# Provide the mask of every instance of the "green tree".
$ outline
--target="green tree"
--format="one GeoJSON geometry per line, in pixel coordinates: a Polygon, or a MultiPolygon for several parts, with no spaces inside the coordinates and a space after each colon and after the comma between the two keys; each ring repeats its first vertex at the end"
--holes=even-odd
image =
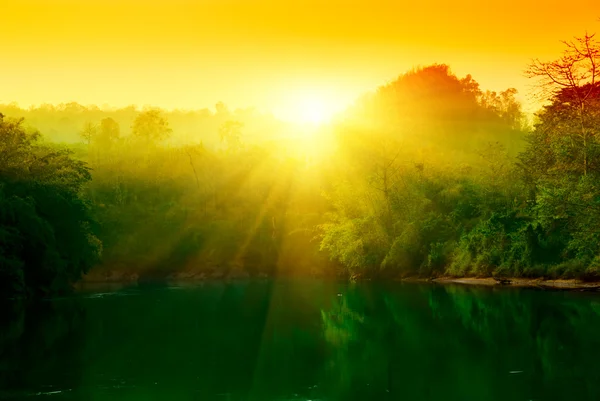
{"type": "Polygon", "coordinates": [[[589,151],[596,136],[595,125],[590,121],[588,107],[590,103],[597,101],[597,84],[600,77],[600,44],[595,38],[595,34],[586,34],[582,37],[578,37],[571,41],[562,42],[567,46],[561,58],[546,63],[536,59],[529,67],[527,71],[528,77],[537,79],[539,97],[546,99],[550,98],[554,100],[554,106],[560,99],[560,104],[576,116],[576,120],[569,118],[571,125],[569,131],[575,131],[578,139],[581,156],[580,164],[583,175],[587,175],[589,167],[589,151]]]}
{"type": "Polygon", "coordinates": [[[98,132],[98,141],[105,145],[109,145],[119,140],[120,138],[120,125],[112,118],[108,117],[101,120],[99,125],[98,132]]]}
{"type": "MultiPolygon", "coordinates": [[[[382,276],[412,274],[433,275],[442,273],[450,266],[463,237],[497,211],[504,213],[519,203],[521,190],[512,165],[516,145],[509,152],[506,145],[522,135],[524,117],[514,89],[499,92],[482,92],[477,82],[470,76],[461,79],[455,76],[446,65],[433,65],[406,73],[393,82],[380,88],[375,94],[362,99],[344,124],[337,127],[338,153],[333,157],[339,182],[328,193],[332,210],[327,223],[321,225],[321,248],[352,273],[382,276]]],[[[503,258],[491,258],[483,271],[488,273],[499,266],[503,258]]],[[[471,272],[475,266],[470,260],[463,272],[471,272]]]]}
{"type": "Polygon", "coordinates": [[[167,120],[162,115],[159,109],[150,109],[139,114],[134,120],[132,128],[132,134],[136,137],[148,143],[157,142],[167,139],[171,135],[172,131],[167,120]]]}
{"type": "Polygon", "coordinates": [[[600,222],[600,136],[600,45],[591,34],[565,43],[566,48],[561,58],[550,62],[534,61],[528,71],[528,76],[537,81],[538,96],[550,101],[537,116],[538,121],[528,138],[528,147],[520,156],[519,166],[528,189],[528,197],[534,222],[543,230],[542,237],[547,242],[552,242],[556,250],[552,269],[555,275],[584,276],[596,276],[600,273],[595,266],[600,255],[600,231],[597,227],[600,222]]]}
{"type": "Polygon", "coordinates": [[[4,295],[40,292],[51,293],[65,290],[94,264],[99,260],[101,245],[91,230],[93,223],[87,202],[81,196],[83,186],[92,178],[86,164],[73,158],[70,151],[40,145],[38,133],[28,133],[22,126],[22,120],[13,120],[0,117],[0,239],[0,290],[4,295]]]}

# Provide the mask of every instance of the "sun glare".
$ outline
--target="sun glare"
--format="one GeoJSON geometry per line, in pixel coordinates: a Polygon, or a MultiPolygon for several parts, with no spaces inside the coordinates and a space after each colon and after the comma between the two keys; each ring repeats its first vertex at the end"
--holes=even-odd
{"type": "Polygon", "coordinates": [[[326,104],[322,99],[314,98],[307,98],[302,100],[299,106],[300,111],[299,120],[303,122],[307,122],[315,124],[320,124],[325,122],[331,117],[328,109],[326,104]]]}
{"type": "Polygon", "coordinates": [[[300,124],[321,125],[328,122],[333,118],[335,114],[343,110],[345,105],[342,99],[337,99],[335,95],[322,90],[299,90],[291,93],[282,101],[277,113],[279,117],[284,120],[300,124]]]}

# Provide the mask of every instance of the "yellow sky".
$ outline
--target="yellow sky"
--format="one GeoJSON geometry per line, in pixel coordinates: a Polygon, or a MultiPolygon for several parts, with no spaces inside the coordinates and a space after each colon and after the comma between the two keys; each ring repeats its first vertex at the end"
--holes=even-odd
{"type": "Polygon", "coordinates": [[[447,63],[460,76],[470,73],[486,88],[499,90],[512,85],[524,93],[526,82],[521,73],[531,57],[552,58],[561,54],[560,40],[589,31],[600,31],[600,0],[582,0],[429,1],[339,0],[276,1],[262,0],[145,0],[0,0],[0,35],[2,42],[0,61],[0,102],[16,101],[21,105],[75,101],[83,104],[152,105],[170,108],[194,108],[211,107],[220,99],[232,107],[254,106],[281,115],[288,113],[298,92],[314,93],[342,106],[364,91],[373,89],[414,66],[436,62],[447,63]]]}

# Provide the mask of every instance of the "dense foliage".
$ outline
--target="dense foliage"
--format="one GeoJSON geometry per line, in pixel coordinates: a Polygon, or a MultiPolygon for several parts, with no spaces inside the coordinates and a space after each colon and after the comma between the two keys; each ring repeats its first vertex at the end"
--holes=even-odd
{"type": "Polygon", "coordinates": [[[30,291],[53,292],[65,290],[94,264],[98,261],[101,245],[91,230],[93,224],[88,203],[82,195],[82,188],[91,178],[89,169],[84,162],[74,159],[70,150],[53,148],[39,143],[39,134],[25,132],[20,120],[11,120],[0,115],[0,292],[5,293],[22,293],[30,291]]]}
{"type": "Polygon", "coordinates": [[[520,232],[526,219],[516,211],[526,204],[513,161],[524,145],[525,120],[512,88],[502,93],[482,92],[470,76],[460,80],[443,65],[433,65],[404,75],[357,105],[352,124],[362,128],[351,131],[340,129],[339,140],[343,147],[337,159],[344,166],[342,175],[329,194],[333,207],[328,222],[321,226],[323,232],[321,247],[342,264],[349,273],[373,276],[460,274],[490,275],[496,269],[506,266],[517,272],[522,262],[531,260],[528,256],[518,254],[518,239],[508,237],[507,229],[520,232]],[[395,110],[393,114],[371,115],[381,110],[395,110]]]}
{"type": "MultiPolygon", "coordinates": [[[[447,66],[433,66],[407,74],[364,100],[354,115],[364,127],[349,138],[346,131],[340,141],[349,145],[344,150],[346,173],[330,194],[333,206],[329,221],[321,226],[323,231],[321,248],[342,264],[347,274],[375,276],[419,275],[423,276],[452,275],[553,277],[597,279],[600,272],[598,225],[600,221],[599,162],[600,92],[594,69],[587,76],[576,63],[592,57],[595,66],[600,53],[569,47],[566,58],[544,65],[543,74],[554,74],[548,65],[565,63],[558,71],[571,70],[571,76],[588,77],[577,82],[557,76],[542,76],[550,83],[549,102],[537,116],[537,121],[529,132],[512,88],[499,94],[481,92],[470,76],[461,80],[449,74],[447,66]]],[[[589,39],[579,39],[578,46],[593,46],[589,39]]]]}
{"type": "Polygon", "coordinates": [[[315,132],[303,132],[250,110],[229,111],[221,102],[213,111],[186,112],[128,108],[114,111],[72,104],[23,110],[11,104],[0,108],[13,117],[27,116],[30,125],[43,126],[47,140],[76,142],[61,146],[45,144],[19,120],[2,118],[0,152],[0,256],[4,290],[56,290],[68,286],[95,263],[103,247],[103,258],[87,278],[120,280],[126,277],[213,276],[260,274],[340,274],[352,277],[438,276],[493,275],[596,278],[600,270],[600,150],[600,90],[595,69],[600,53],[592,36],[570,45],[559,61],[533,64],[531,76],[545,79],[542,88],[549,101],[530,126],[513,89],[497,92],[483,91],[472,77],[457,78],[445,64],[415,69],[360,99],[333,123],[315,132]],[[79,123],[76,137],[56,135],[60,129],[79,123]],[[572,71],[563,81],[565,68],[572,71]]]}

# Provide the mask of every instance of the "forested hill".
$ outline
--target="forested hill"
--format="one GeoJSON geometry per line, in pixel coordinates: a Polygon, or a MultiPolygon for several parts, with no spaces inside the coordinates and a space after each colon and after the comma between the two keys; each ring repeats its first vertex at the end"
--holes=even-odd
{"type": "Polygon", "coordinates": [[[472,76],[456,77],[447,65],[433,65],[410,71],[363,97],[332,123],[313,132],[296,132],[269,116],[231,112],[221,103],[217,112],[176,113],[155,109],[127,109],[108,111],[73,104],[26,109],[3,105],[0,123],[0,283],[3,294],[64,292],[85,273],[88,279],[122,280],[139,278],[214,277],[257,275],[339,275],[356,278],[393,279],[404,276],[509,276],[598,278],[600,209],[600,93],[595,66],[600,59],[600,47],[590,38],[574,42],[556,62],[534,62],[528,72],[548,101],[531,126],[525,119],[513,88],[497,93],[482,89],[472,76]],[[569,81],[565,68],[582,79],[569,81]]]}

